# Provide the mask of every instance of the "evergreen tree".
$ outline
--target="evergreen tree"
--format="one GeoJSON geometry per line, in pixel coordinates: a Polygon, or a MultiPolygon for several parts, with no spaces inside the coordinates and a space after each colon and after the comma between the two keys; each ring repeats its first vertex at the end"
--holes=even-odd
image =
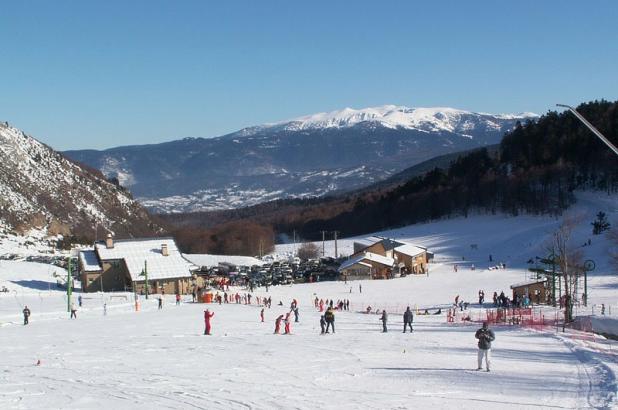
{"type": "Polygon", "coordinates": [[[610,228],[610,224],[607,220],[606,214],[605,213],[600,211],[597,215],[597,219],[593,222],[591,223],[593,227],[593,233],[594,235],[598,235],[607,230],[610,228]]]}

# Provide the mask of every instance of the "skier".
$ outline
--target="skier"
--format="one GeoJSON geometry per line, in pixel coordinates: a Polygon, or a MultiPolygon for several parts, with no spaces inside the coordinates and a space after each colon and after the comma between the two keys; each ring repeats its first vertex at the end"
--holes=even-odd
{"type": "Polygon", "coordinates": [[[107,314],[107,304],[105,301],[103,307],[103,313],[105,317],[107,314]]]}
{"type": "Polygon", "coordinates": [[[31,312],[30,310],[26,305],[23,310],[24,321],[24,325],[30,324],[29,323],[29,318],[31,314],[31,312]]]}
{"type": "Polygon", "coordinates": [[[158,298],[158,309],[161,310],[162,308],[163,303],[163,299],[161,295],[158,298]]]}
{"type": "Polygon", "coordinates": [[[299,311],[298,307],[295,307],[293,311],[294,313],[295,318],[295,322],[298,323],[299,321],[299,311]]]}
{"type": "Polygon", "coordinates": [[[196,295],[197,297],[196,292],[194,288],[192,291],[192,302],[195,303],[196,301],[196,295]]]}
{"type": "Polygon", "coordinates": [[[181,301],[181,297],[179,293],[176,293],[175,300],[176,300],[176,304],[177,306],[180,305],[181,301]]]}
{"type": "Polygon", "coordinates": [[[75,318],[76,320],[76,311],[77,309],[73,301],[70,306],[70,317],[71,319],[75,318]]]}
{"type": "Polygon", "coordinates": [[[327,324],[325,333],[329,333],[329,329],[331,326],[334,334],[335,332],[335,325],[334,327],[335,316],[332,308],[329,307],[326,311],[324,317],[327,324]]]}
{"type": "Polygon", "coordinates": [[[264,308],[262,308],[260,314],[261,322],[264,322],[264,308]]]}
{"type": "Polygon", "coordinates": [[[483,356],[485,357],[486,367],[486,371],[489,372],[490,370],[490,356],[491,342],[495,340],[495,335],[493,331],[488,328],[488,322],[483,322],[482,328],[477,330],[475,336],[478,341],[478,365],[477,370],[482,370],[482,364],[483,356]]]}
{"type": "Polygon", "coordinates": [[[291,327],[291,322],[290,318],[291,312],[288,312],[285,317],[284,322],[284,334],[290,334],[291,330],[290,325],[291,327]]]}
{"type": "Polygon", "coordinates": [[[280,333],[280,329],[281,321],[282,321],[284,316],[282,315],[280,315],[276,318],[275,323],[275,327],[274,334],[278,334],[280,333]]]}
{"type": "Polygon", "coordinates": [[[79,307],[82,307],[82,297],[80,294],[78,297],[78,303],[79,307]]]}
{"type": "Polygon", "coordinates": [[[321,315],[320,320],[321,331],[321,335],[325,334],[326,322],[324,315],[321,315]]]}
{"type": "Polygon", "coordinates": [[[205,329],[204,334],[205,335],[211,335],[210,330],[211,332],[211,319],[214,315],[214,312],[210,312],[207,308],[204,312],[205,329]]]}
{"type": "Polygon", "coordinates": [[[601,315],[605,315],[605,305],[606,304],[602,303],[601,308],[601,315]]]}
{"type": "Polygon", "coordinates": [[[404,326],[403,333],[406,333],[407,327],[408,325],[410,329],[410,332],[413,332],[412,321],[413,323],[413,314],[409,306],[408,306],[403,316],[404,326]]]}
{"type": "Polygon", "coordinates": [[[382,332],[385,333],[387,332],[387,324],[388,316],[386,310],[383,310],[381,318],[378,320],[382,321],[383,327],[383,328],[382,332]]]}
{"type": "Polygon", "coordinates": [[[359,293],[362,293],[362,284],[359,283],[359,293]]]}

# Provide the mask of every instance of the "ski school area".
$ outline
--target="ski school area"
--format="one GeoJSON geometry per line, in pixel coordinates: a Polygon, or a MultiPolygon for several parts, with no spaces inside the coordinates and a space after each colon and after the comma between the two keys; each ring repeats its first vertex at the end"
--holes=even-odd
{"type": "MultiPolygon", "coordinates": [[[[53,265],[21,261],[0,261],[0,283],[10,291],[0,293],[0,409],[149,409],[156,408],[179,409],[359,409],[444,408],[480,409],[555,409],[616,408],[617,402],[618,342],[592,331],[592,324],[606,326],[604,333],[613,333],[618,319],[617,280],[607,259],[611,245],[599,236],[583,249],[586,259],[594,259],[598,268],[588,278],[589,304],[574,307],[580,330],[562,326],[564,310],[544,305],[522,303],[520,308],[494,308],[493,294],[512,296],[511,286],[526,281],[528,259],[542,254],[543,243],[561,221],[556,218],[524,216],[482,216],[447,220],[381,233],[385,236],[410,240],[432,249],[436,253],[427,273],[392,279],[318,282],[247,289],[236,287],[218,291],[228,293],[228,303],[194,303],[191,295],[182,295],[177,305],[175,295],[161,295],[140,296],[137,311],[133,293],[113,292],[73,293],[77,318],[70,319],[66,291],[56,288],[56,276],[66,274],[53,265]],[[495,335],[490,352],[491,372],[477,371],[478,340],[474,336],[485,320],[495,335]],[[332,299],[334,306],[343,301],[347,308],[334,310],[335,333],[322,334],[320,321],[332,299]],[[404,332],[403,314],[409,306],[413,314],[413,332],[404,332]],[[505,268],[493,269],[486,255],[491,253],[505,268]],[[210,335],[205,336],[205,311],[209,309],[210,335]],[[23,309],[30,309],[29,325],[23,325],[23,309]],[[383,332],[382,311],[387,310],[387,332],[383,332]],[[280,334],[275,334],[276,319],[281,317],[280,334]],[[482,306],[478,303],[479,290],[486,296],[482,306]],[[296,300],[298,323],[290,305],[296,300]],[[285,318],[288,314],[289,334],[285,334],[285,318]]],[[[583,244],[590,236],[589,221],[600,203],[582,198],[576,210],[589,213],[573,236],[583,244]]],[[[352,241],[340,240],[340,250],[351,255],[352,241]]],[[[289,244],[276,249],[281,254],[289,251],[289,244]]]]}
{"type": "MultiPolygon", "coordinates": [[[[77,307],[77,319],[68,319],[66,294],[45,284],[51,278],[48,265],[24,262],[2,262],[2,273],[28,271],[30,279],[12,280],[23,288],[0,295],[0,314],[3,354],[0,363],[0,407],[4,409],[118,408],[122,409],[177,408],[229,409],[234,408],[413,408],[417,407],[454,408],[610,408],[616,405],[616,343],[608,339],[572,330],[563,331],[552,326],[523,326],[506,323],[489,324],[496,336],[491,349],[491,373],[476,371],[478,318],[487,312],[472,302],[465,311],[472,319],[448,321],[448,310],[455,310],[453,303],[436,303],[453,297],[442,281],[451,271],[434,267],[432,275],[379,281],[331,282],[279,286],[256,289],[251,305],[247,303],[248,289],[229,288],[229,295],[240,294],[240,303],[193,303],[191,296],[183,296],[177,305],[174,295],[164,296],[159,308],[159,294],[140,300],[140,309],[136,312],[133,293],[82,294],[82,308],[77,307]],[[320,306],[316,307],[316,299],[325,301],[350,301],[349,310],[335,310],[336,333],[320,334],[320,306]],[[289,335],[274,334],[276,317],[288,315],[294,298],[297,303],[298,323],[290,316],[289,335]],[[399,311],[410,305],[414,311],[413,332],[403,333],[403,321],[399,311]],[[204,310],[210,311],[211,336],[204,336],[204,310]],[[23,326],[21,311],[26,304],[32,312],[29,325],[23,326]],[[381,312],[388,310],[387,334],[382,332],[381,312]],[[270,298],[270,308],[263,305],[270,298]]],[[[475,272],[457,284],[462,297],[474,296],[481,285],[498,289],[518,274],[511,272],[475,272]]]]}

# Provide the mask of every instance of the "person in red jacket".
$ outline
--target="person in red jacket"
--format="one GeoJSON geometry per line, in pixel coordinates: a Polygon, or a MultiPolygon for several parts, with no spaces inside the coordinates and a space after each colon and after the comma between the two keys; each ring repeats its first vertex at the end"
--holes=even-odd
{"type": "Polygon", "coordinates": [[[282,321],[284,316],[283,315],[279,315],[276,320],[275,323],[275,327],[274,334],[278,334],[280,333],[280,329],[281,321],[282,321]]]}
{"type": "Polygon", "coordinates": [[[284,329],[284,334],[290,334],[290,327],[291,323],[290,316],[290,312],[288,312],[285,317],[284,324],[285,322],[284,329]]]}
{"type": "Polygon", "coordinates": [[[261,322],[264,322],[264,310],[262,307],[260,314],[261,322]]]}
{"type": "Polygon", "coordinates": [[[210,312],[208,309],[204,311],[204,315],[205,327],[204,335],[210,335],[211,327],[211,319],[214,315],[214,312],[210,312]]]}

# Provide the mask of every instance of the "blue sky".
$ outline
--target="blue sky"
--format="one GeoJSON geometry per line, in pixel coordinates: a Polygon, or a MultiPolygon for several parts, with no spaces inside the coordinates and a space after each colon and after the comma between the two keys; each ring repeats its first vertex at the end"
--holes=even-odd
{"type": "Polygon", "coordinates": [[[618,100],[618,1],[417,1],[233,1],[25,1],[3,2],[0,13],[0,120],[6,120],[57,149],[99,148],[160,142],[186,137],[214,137],[252,125],[347,107],[359,108],[388,104],[415,106],[445,106],[487,112],[546,112],[558,102],[573,104],[594,99],[618,100]]]}

